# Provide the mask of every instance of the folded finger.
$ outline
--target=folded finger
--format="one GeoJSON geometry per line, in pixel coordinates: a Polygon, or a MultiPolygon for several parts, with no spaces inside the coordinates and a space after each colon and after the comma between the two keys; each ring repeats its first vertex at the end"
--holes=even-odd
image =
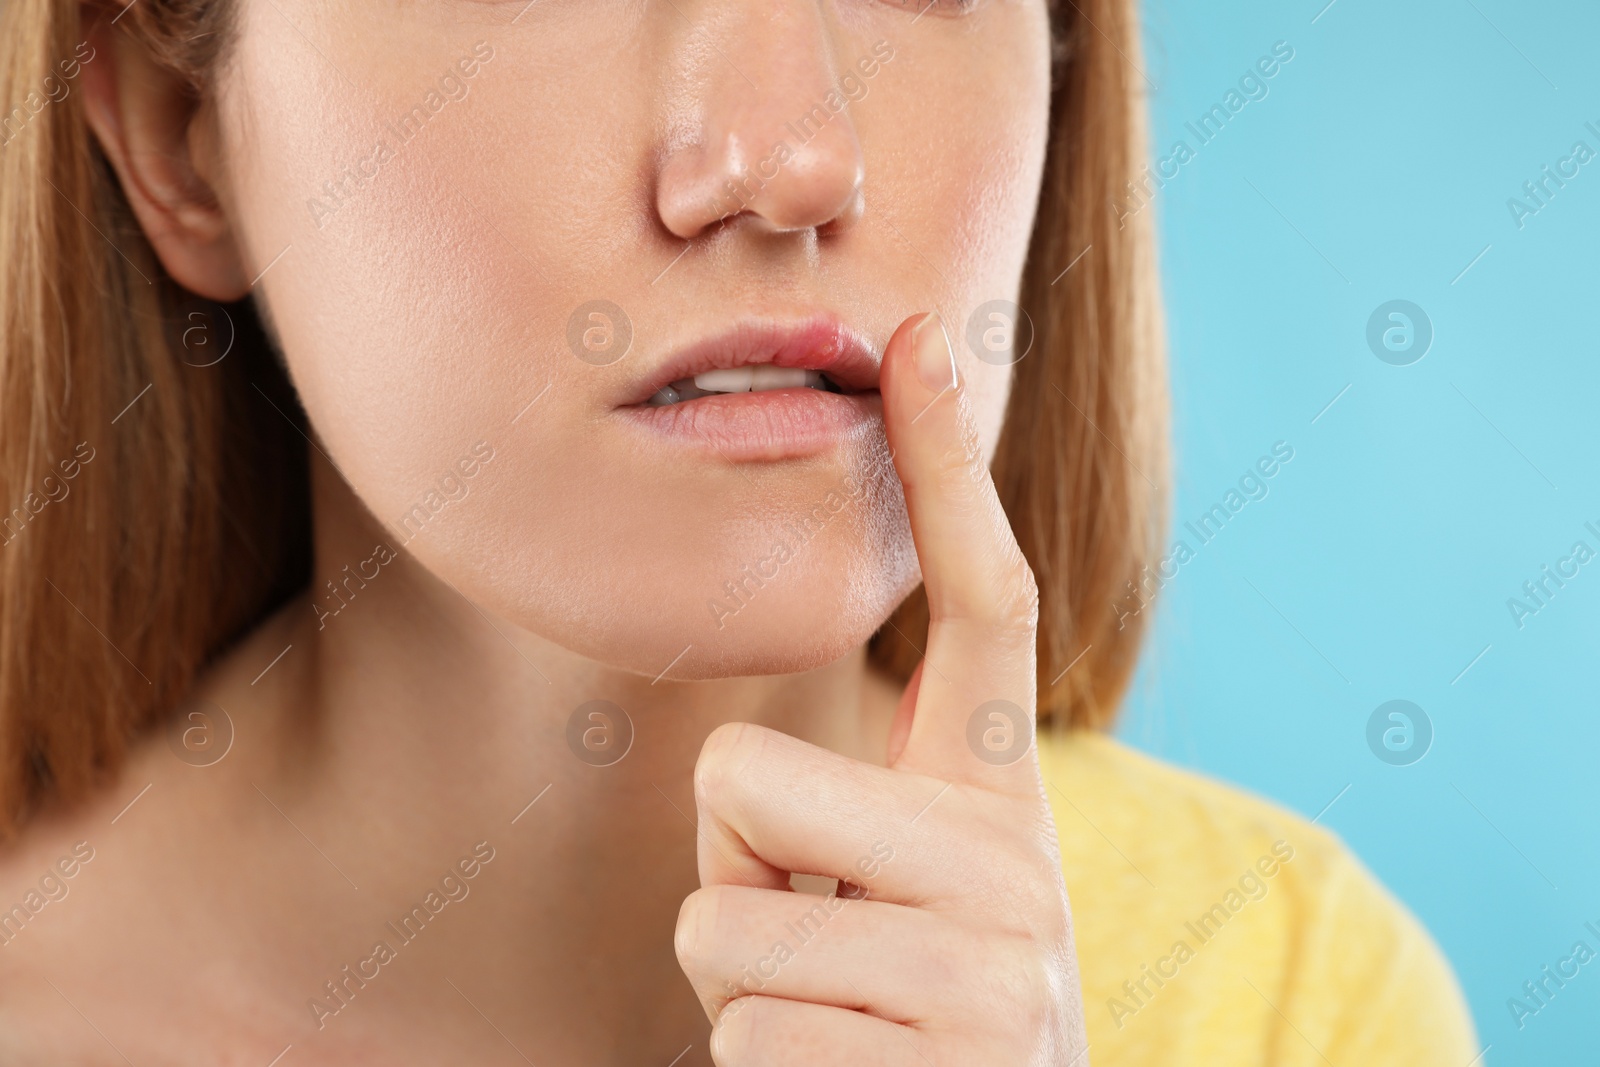
{"type": "Polygon", "coordinates": [[[875,1067],[929,1067],[932,1039],[907,1027],[862,1012],[768,996],[753,996],[741,999],[712,1030],[711,1053],[718,1067],[813,1067],[818,1064],[869,1064],[875,1067]]]}
{"type": "Polygon", "coordinates": [[[699,826],[699,869],[702,885],[728,884],[763,889],[787,889],[791,872],[834,877],[866,888],[874,898],[915,907],[991,909],[1009,896],[1008,885],[1030,876],[1032,820],[1013,797],[853,760],[761,726],[731,723],[711,733],[696,768],[695,789],[699,826]]]}
{"type": "Polygon", "coordinates": [[[1004,944],[1002,937],[982,938],[973,928],[942,915],[874,900],[757,890],[723,884],[700,889],[686,899],[680,913],[675,942],[679,961],[713,1021],[737,998],[759,994],[873,1012],[891,1020],[912,1025],[931,1018],[952,1019],[964,1016],[974,1001],[967,981],[976,959],[991,967],[1004,944]]]}

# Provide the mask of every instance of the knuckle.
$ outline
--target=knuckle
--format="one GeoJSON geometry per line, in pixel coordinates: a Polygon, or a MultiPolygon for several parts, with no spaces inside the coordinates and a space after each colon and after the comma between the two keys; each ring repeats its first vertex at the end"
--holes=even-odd
{"type": "Polygon", "coordinates": [[[699,888],[687,896],[681,906],[674,934],[674,948],[681,967],[689,974],[697,971],[702,961],[710,956],[710,942],[715,936],[719,915],[724,905],[723,886],[699,888]]]}
{"type": "Polygon", "coordinates": [[[751,1062],[750,1052],[761,1047],[760,1035],[764,1027],[771,1006],[765,997],[752,995],[738,998],[730,1002],[718,1016],[711,1035],[710,1050],[713,1061],[719,1067],[730,1067],[751,1062]]]}
{"type": "MultiPolygon", "coordinates": [[[[1055,928],[1066,911],[1064,891],[1059,869],[1050,857],[1023,844],[993,849],[984,859],[984,877],[977,884],[983,898],[989,902],[989,910],[1007,929],[1024,932],[1055,928]]],[[[996,834],[1005,834],[1007,830],[996,828],[996,834]]]]}
{"type": "Polygon", "coordinates": [[[1004,567],[1000,578],[996,607],[1001,618],[1016,629],[1036,632],[1038,623],[1040,594],[1037,580],[1032,569],[1019,549],[1015,549],[1013,557],[1004,567]]]}
{"type": "Polygon", "coordinates": [[[693,970],[700,941],[699,930],[700,920],[694,894],[690,894],[682,904],[674,932],[674,944],[675,954],[681,968],[688,972],[693,970]]]}
{"type": "Polygon", "coordinates": [[[1017,979],[1025,984],[1018,992],[1018,1004],[1024,1033],[1038,1033],[1048,1028],[1054,1012],[1058,982],[1049,957],[1035,946],[1034,950],[1024,954],[1022,963],[1016,972],[1017,979]]]}
{"type": "Polygon", "coordinates": [[[761,728],[748,723],[731,722],[720,725],[710,733],[703,745],[694,770],[694,790],[697,803],[701,808],[714,807],[725,800],[740,780],[741,772],[756,757],[763,745],[761,728]]]}
{"type": "Polygon", "coordinates": [[[1012,937],[989,956],[990,963],[983,977],[983,1009],[998,1033],[1035,1033],[1047,1023],[1053,991],[1057,983],[1048,956],[1031,938],[1012,937]]]}
{"type": "Polygon", "coordinates": [[[941,490],[959,497],[969,493],[975,484],[981,484],[989,475],[977,418],[968,394],[964,391],[957,394],[951,413],[956,425],[956,434],[941,439],[933,456],[933,465],[941,490]]]}
{"type": "Polygon", "coordinates": [[[992,536],[984,538],[997,546],[993,551],[979,557],[972,572],[958,581],[952,581],[942,588],[937,598],[930,597],[930,610],[936,618],[943,620],[964,619],[996,633],[1030,639],[1037,635],[1040,610],[1040,592],[1035,574],[1014,539],[1003,515],[995,520],[992,536]]]}
{"type": "MultiPolygon", "coordinates": [[[[998,543],[984,574],[981,585],[985,592],[981,615],[986,623],[995,628],[1020,634],[1034,634],[1037,629],[1040,597],[1038,583],[1031,567],[1014,538],[1009,526],[995,530],[994,539],[998,543]]],[[[1002,524],[1007,521],[1003,517],[996,521],[1002,524]]]]}
{"type": "Polygon", "coordinates": [[[977,506],[981,501],[982,479],[988,475],[981,454],[974,454],[965,441],[954,441],[938,450],[933,459],[934,487],[941,497],[957,506],[977,506]]]}
{"type": "Polygon", "coordinates": [[[1034,854],[1030,862],[1024,865],[1024,870],[1017,884],[1019,913],[1026,918],[1026,930],[1045,928],[1053,930],[1067,913],[1064,885],[1059,867],[1053,859],[1034,854]]]}

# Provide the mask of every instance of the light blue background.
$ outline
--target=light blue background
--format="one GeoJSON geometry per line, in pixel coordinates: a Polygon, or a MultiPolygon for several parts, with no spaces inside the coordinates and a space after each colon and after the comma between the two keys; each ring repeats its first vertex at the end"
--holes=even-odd
{"type": "Polygon", "coordinates": [[[1505,602],[1582,539],[1600,551],[1600,477],[1595,468],[1600,158],[1588,165],[1519,231],[1506,202],[1581,139],[1600,152],[1600,64],[1600,6],[1579,0],[1536,5],[1513,0],[1258,0],[1149,0],[1144,15],[1155,146],[1161,155],[1199,117],[1281,39],[1296,56],[1157,196],[1175,404],[1175,527],[1207,510],[1278,440],[1290,442],[1296,456],[1165,588],[1153,642],[1121,725],[1125,740],[1165,758],[1235,782],[1311,817],[1349,786],[1322,818],[1429,927],[1459,972],[1492,1065],[1596,1062],[1600,1023],[1600,959],[1591,963],[1519,1031],[1505,1003],[1581,938],[1600,949],[1582,922],[1600,923],[1600,559],[1590,563],[1519,630],[1505,602]],[[1386,766],[1368,750],[1364,728],[1374,708],[1393,697],[1417,702],[1436,729],[1431,751],[1413,766],[1386,766]],[[1436,329],[1431,351],[1411,367],[1381,363],[1364,338],[1372,310],[1399,297],[1424,307],[1436,329]]]}

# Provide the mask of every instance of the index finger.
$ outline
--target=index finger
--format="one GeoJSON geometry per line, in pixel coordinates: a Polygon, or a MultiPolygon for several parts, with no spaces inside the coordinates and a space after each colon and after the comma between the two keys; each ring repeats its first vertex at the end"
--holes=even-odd
{"type": "Polygon", "coordinates": [[[909,737],[895,765],[938,777],[1016,792],[1037,792],[1039,771],[1033,742],[1036,683],[1037,586],[1002,507],[983,457],[974,413],[943,322],[933,313],[903,322],[886,348],[880,380],[887,434],[905,496],[930,610],[930,632],[909,737]]]}

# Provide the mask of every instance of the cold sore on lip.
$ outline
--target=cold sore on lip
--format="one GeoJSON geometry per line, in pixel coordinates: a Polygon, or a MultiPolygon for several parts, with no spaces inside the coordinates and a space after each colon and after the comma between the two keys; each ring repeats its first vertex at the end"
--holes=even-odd
{"type": "Polygon", "coordinates": [[[741,322],[729,330],[678,350],[639,378],[621,411],[636,425],[665,444],[710,452],[729,462],[762,462],[816,455],[881,428],[882,408],[877,386],[879,358],[863,337],[830,316],[815,316],[797,323],[741,322]]]}

